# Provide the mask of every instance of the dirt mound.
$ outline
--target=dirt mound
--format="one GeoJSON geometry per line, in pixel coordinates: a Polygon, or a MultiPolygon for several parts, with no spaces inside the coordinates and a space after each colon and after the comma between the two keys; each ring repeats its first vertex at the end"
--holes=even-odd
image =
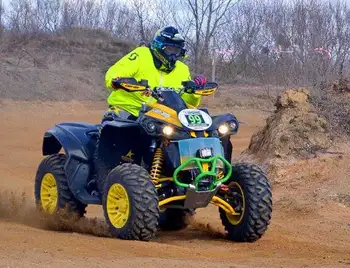
{"type": "Polygon", "coordinates": [[[299,159],[308,158],[315,155],[316,153],[326,151],[331,145],[331,140],[327,121],[318,115],[309,100],[309,91],[305,89],[288,89],[283,94],[278,97],[275,105],[277,108],[273,114],[267,118],[265,127],[253,135],[248,148],[243,154],[253,155],[261,159],[266,159],[281,158],[285,159],[289,157],[299,159]]]}

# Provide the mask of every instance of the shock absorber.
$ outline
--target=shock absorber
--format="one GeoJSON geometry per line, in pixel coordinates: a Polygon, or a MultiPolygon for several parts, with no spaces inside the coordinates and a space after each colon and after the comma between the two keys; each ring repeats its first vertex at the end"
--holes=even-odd
{"type": "Polygon", "coordinates": [[[153,161],[150,173],[150,176],[153,182],[157,185],[161,174],[164,160],[163,152],[161,148],[157,148],[155,152],[153,161]]]}

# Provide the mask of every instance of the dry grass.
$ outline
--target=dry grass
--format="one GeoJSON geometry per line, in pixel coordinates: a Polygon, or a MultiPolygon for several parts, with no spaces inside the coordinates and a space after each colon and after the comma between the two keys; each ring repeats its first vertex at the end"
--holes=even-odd
{"type": "Polygon", "coordinates": [[[105,37],[106,36],[98,37],[98,33],[92,32],[70,32],[64,33],[58,36],[44,35],[37,36],[15,35],[8,36],[3,37],[1,44],[0,51],[1,60],[0,65],[0,98],[19,100],[70,100],[74,99],[79,100],[98,100],[105,99],[108,93],[104,86],[104,73],[114,62],[133,48],[133,44],[105,37]]]}
{"type": "Polygon", "coordinates": [[[311,99],[319,114],[325,117],[330,124],[331,130],[334,135],[338,137],[346,136],[350,136],[350,98],[349,91],[350,85],[348,80],[344,81],[336,81],[324,86],[317,88],[312,91],[311,99]]]}

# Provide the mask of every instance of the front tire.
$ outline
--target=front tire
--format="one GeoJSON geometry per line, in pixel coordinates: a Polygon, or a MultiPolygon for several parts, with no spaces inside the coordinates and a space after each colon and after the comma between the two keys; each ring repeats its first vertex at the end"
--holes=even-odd
{"type": "Polygon", "coordinates": [[[109,173],[106,179],[103,194],[103,208],[105,217],[113,236],[123,239],[148,241],[152,239],[156,234],[159,217],[158,196],[154,185],[151,180],[147,171],[138,165],[126,163],[116,167],[109,173]]]}
{"type": "Polygon", "coordinates": [[[35,181],[35,197],[37,208],[47,214],[52,215],[62,211],[69,216],[77,216],[78,218],[83,217],[86,212],[86,205],[75,198],[69,188],[68,183],[64,170],[64,165],[66,161],[66,156],[63,154],[54,154],[56,155],[51,155],[43,159],[40,164],[37,171],[35,181]]]}
{"type": "Polygon", "coordinates": [[[265,173],[257,166],[255,165],[244,163],[239,163],[232,166],[232,175],[230,180],[225,184],[229,186],[229,191],[225,194],[221,194],[220,197],[230,204],[236,211],[240,212],[240,215],[235,216],[226,214],[226,212],[219,207],[220,217],[230,240],[240,242],[253,242],[261,238],[267,229],[271,219],[272,209],[272,196],[270,184],[265,173]]]}

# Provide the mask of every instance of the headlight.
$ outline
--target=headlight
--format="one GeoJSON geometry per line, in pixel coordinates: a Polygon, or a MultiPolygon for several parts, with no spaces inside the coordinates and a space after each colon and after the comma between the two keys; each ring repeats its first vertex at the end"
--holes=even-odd
{"type": "Polygon", "coordinates": [[[222,135],[224,135],[228,133],[229,131],[229,127],[225,124],[221,125],[220,125],[218,129],[219,133],[222,135]]]}
{"type": "Polygon", "coordinates": [[[174,132],[174,128],[170,126],[164,126],[163,129],[163,134],[165,134],[167,136],[171,136],[174,132]]]}

